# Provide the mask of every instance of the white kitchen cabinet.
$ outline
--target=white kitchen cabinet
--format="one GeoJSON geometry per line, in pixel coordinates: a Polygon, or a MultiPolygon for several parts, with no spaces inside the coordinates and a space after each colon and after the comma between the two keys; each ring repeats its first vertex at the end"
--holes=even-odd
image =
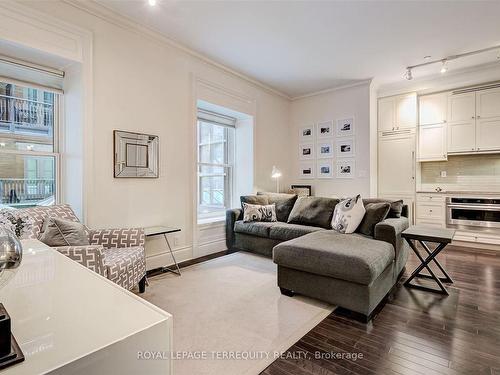
{"type": "Polygon", "coordinates": [[[435,226],[433,227],[446,227],[445,220],[445,197],[441,195],[435,194],[426,194],[418,193],[416,197],[416,224],[435,226]]]}
{"type": "Polygon", "coordinates": [[[394,131],[415,128],[417,121],[417,98],[416,93],[407,94],[389,97],[379,99],[378,104],[378,131],[394,131]]]}
{"type": "Polygon", "coordinates": [[[500,119],[500,88],[495,88],[493,89],[482,90],[476,92],[476,113],[477,119],[489,119],[499,117],[500,119]]]}
{"type": "Polygon", "coordinates": [[[415,191],[415,134],[413,130],[407,130],[396,132],[385,132],[379,134],[378,149],[378,186],[379,196],[394,196],[413,195],[415,191]]]}
{"type": "Polygon", "coordinates": [[[446,124],[440,123],[442,124],[424,125],[419,126],[418,156],[418,161],[438,161],[447,160],[447,137],[446,124]]]}
{"type": "Polygon", "coordinates": [[[472,120],[465,122],[452,122],[447,124],[448,133],[447,138],[447,152],[450,153],[461,152],[459,153],[468,152],[475,152],[476,148],[476,124],[474,120],[472,120]]]}
{"type": "Polygon", "coordinates": [[[395,123],[395,113],[396,115],[395,106],[395,99],[396,98],[392,97],[385,98],[379,99],[378,104],[378,131],[390,131],[394,130],[396,126],[395,123]]]}
{"type": "Polygon", "coordinates": [[[480,118],[482,119],[476,121],[476,151],[491,151],[500,150],[500,118],[492,119],[484,119],[480,118]]]}
{"type": "Polygon", "coordinates": [[[469,122],[475,120],[475,103],[476,99],[475,92],[471,92],[469,93],[457,94],[453,94],[449,96],[448,103],[448,122],[469,122]]]}
{"type": "Polygon", "coordinates": [[[425,95],[419,97],[419,125],[429,125],[447,123],[447,117],[448,93],[441,93],[437,94],[425,95]]]}
{"type": "Polygon", "coordinates": [[[417,123],[417,98],[416,93],[407,94],[398,96],[397,95],[395,104],[396,106],[396,129],[400,129],[415,128],[417,123]]]}

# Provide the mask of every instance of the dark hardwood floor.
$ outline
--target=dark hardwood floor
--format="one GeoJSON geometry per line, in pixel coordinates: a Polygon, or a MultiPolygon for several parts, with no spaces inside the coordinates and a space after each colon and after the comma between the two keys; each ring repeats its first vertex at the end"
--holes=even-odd
{"type": "Polygon", "coordinates": [[[419,263],[413,253],[407,264],[407,268],[397,288],[383,309],[370,323],[366,324],[331,314],[261,373],[261,375],[362,374],[409,374],[413,375],[444,374],[477,374],[500,375],[500,252],[449,246],[438,257],[455,282],[447,287],[451,295],[447,296],[402,287],[402,283],[419,263]],[[364,356],[355,360],[345,358],[348,353],[360,353],[364,356]],[[344,359],[327,358],[331,352],[344,354],[344,359]]]}

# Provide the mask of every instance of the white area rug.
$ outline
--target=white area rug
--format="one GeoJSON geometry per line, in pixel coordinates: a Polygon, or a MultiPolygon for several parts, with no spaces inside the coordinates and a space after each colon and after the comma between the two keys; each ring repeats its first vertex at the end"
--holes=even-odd
{"type": "Polygon", "coordinates": [[[178,277],[170,273],[149,278],[150,285],[142,297],[173,315],[174,331],[174,351],[186,351],[194,354],[205,355],[207,359],[179,359],[174,361],[174,375],[221,375],[258,374],[274,361],[276,353],[282,353],[333,311],[334,307],[299,295],[292,298],[281,295],[276,279],[276,266],[270,259],[247,253],[239,252],[182,269],[182,276],[178,277]],[[216,357],[218,356],[247,355],[254,359],[240,360],[216,357]]]}

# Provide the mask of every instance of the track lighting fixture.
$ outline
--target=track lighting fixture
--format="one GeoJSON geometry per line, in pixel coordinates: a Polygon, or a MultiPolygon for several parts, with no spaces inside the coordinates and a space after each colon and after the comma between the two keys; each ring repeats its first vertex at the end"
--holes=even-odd
{"type": "Polygon", "coordinates": [[[409,67],[406,71],[405,75],[404,76],[405,79],[407,80],[411,80],[413,79],[412,74],[411,68],[410,70],[409,67]]]}
{"type": "Polygon", "coordinates": [[[442,66],[440,70],[441,73],[443,74],[447,72],[448,70],[447,61],[446,59],[442,61],[442,66]]]}
{"type": "Polygon", "coordinates": [[[148,4],[151,6],[155,6],[157,3],[157,1],[155,0],[148,0],[148,4]]]}
{"type": "Polygon", "coordinates": [[[425,62],[418,64],[406,67],[406,71],[403,77],[408,80],[412,80],[413,78],[412,74],[414,69],[417,68],[433,64],[441,63],[442,65],[440,71],[443,74],[448,71],[448,61],[455,60],[460,58],[474,55],[487,52],[497,51],[497,60],[500,60],[500,45],[490,47],[455,55],[448,56],[440,59],[434,60],[430,60],[431,56],[429,55],[424,57],[425,62]]]}

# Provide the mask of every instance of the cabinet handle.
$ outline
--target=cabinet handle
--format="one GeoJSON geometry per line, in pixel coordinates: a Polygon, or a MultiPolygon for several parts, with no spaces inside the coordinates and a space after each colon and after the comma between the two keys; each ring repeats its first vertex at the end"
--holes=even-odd
{"type": "Polygon", "coordinates": [[[479,151],[480,149],[478,146],[477,150],[479,151]]]}
{"type": "Polygon", "coordinates": [[[482,117],[479,115],[476,117],[479,119],[482,117]]]}
{"type": "Polygon", "coordinates": [[[475,116],[470,117],[473,119],[475,119],[475,116]]]}

